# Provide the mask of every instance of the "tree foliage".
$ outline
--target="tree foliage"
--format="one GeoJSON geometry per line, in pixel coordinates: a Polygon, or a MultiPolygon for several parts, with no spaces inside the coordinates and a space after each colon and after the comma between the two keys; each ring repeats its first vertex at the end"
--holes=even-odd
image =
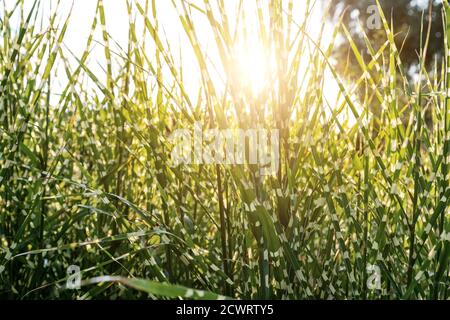
{"type": "MultiPolygon", "coordinates": [[[[429,66],[434,61],[439,61],[444,52],[442,14],[442,5],[441,1],[425,0],[380,0],[379,2],[394,31],[397,48],[401,48],[400,55],[402,61],[410,75],[417,71],[418,59],[421,47],[425,44],[430,13],[429,9],[431,4],[431,29],[426,61],[429,66]]],[[[343,13],[343,24],[347,27],[355,42],[364,54],[365,58],[368,58],[367,47],[362,36],[361,28],[363,28],[374,48],[379,48],[385,40],[385,33],[382,26],[374,27],[373,23],[378,13],[375,0],[332,0],[330,13],[332,18],[337,17],[341,18],[341,13],[343,13]]],[[[348,42],[343,41],[340,46],[335,47],[334,56],[339,60],[346,59],[348,54],[351,50],[348,42]]],[[[349,55],[350,63],[346,66],[351,66],[355,65],[353,55],[349,55]]]]}

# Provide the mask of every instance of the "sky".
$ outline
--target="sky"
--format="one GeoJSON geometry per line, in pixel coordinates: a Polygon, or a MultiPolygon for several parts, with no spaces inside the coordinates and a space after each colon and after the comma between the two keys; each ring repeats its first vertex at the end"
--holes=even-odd
{"type": "MultiPolygon", "coordinates": [[[[183,66],[184,83],[189,94],[194,102],[198,94],[200,73],[192,48],[179,20],[178,13],[170,0],[156,0],[156,11],[160,28],[167,38],[173,53],[181,53],[182,62],[178,54],[174,55],[175,62],[183,66]]],[[[63,44],[79,58],[83,53],[93,20],[96,13],[97,1],[93,0],[41,0],[41,10],[45,22],[59,2],[58,11],[58,16],[63,22],[71,10],[70,22],[63,44]]],[[[270,61],[266,56],[259,43],[255,42],[239,49],[240,63],[244,79],[253,84],[251,88],[257,91],[266,68],[270,61]]],[[[106,20],[106,28],[112,39],[123,48],[127,48],[129,19],[127,12],[126,0],[104,0],[104,4],[106,20]]],[[[207,52],[209,61],[213,64],[219,57],[215,47],[213,35],[206,17],[194,11],[193,15],[202,49],[207,52]]],[[[93,39],[98,41],[90,55],[89,66],[100,79],[104,78],[104,50],[101,44],[103,39],[99,25],[93,39]]],[[[314,8],[312,22],[309,26],[309,33],[313,37],[318,33],[319,27],[313,23],[320,23],[321,17],[321,9],[320,4],[316,4],[314,8]]],[[[329,71],[326,82],[328,87],[326,91],[327,99],[331,101],[336,98],[338,87],[329,71]]],[[[304,1],[294,1],[294,21],[301,22],[304,15],[304,1]]],[[[246,16],[249,35],[257,31],[257,16],[250,14],[246,16]]],[[[232,17],[238,6],[239,0],[224,0],[229,17],[232,17]]],[[[143,28],[141,16],[134,5],[133,16],[137,18],[137,29],[143,28]]],[[[245,0],[244,2],[246,12],[254,12],[255,1],[245,0]]],[[[213,81],[223,81],[223,75],[218,71],[213,76],[213,81]]],[[[64,72],[60,72],[59,82],[62,88],[66,80],[64,72]]],[[[203,0],[190,0],[189,2],[204,8],[203,0]]],[[[31,8],[33,0],[25,0],[25,12],[31,8]]],[[[6,6],[10,7],[15,4],[17,0],[5,0],[6,6]]],[[[131,0],[132,3],[138,2],[144,5],[144,0],[131,0]]],[[[331,28],[326,33],[326,37],[331,35],[331,28]]],[[[112,45],[113,50],[120,51],[116,46],[112,45]]],[[[150,45],[148,50],[152,50],[150,45]]]]}

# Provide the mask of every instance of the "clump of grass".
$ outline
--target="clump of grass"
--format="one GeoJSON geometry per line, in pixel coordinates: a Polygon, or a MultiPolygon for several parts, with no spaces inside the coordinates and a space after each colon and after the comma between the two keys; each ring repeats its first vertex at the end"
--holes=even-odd
{"type": "MultiPolygon", "coordinates": [[[[424,41],[419,58],[421,80],[414,83],[406,77],[388,20],[380,9],[386,40],[382,47],[374,49],[364,33],[369,59],[365,59],[342,23],[335,24],[331,41],[324,38],[325,19],[317,38],[307,33],[314,3],[306,0],[306,14],[297,21],[293,13],[294,1],[258,1],[254,12],[246,12],[239,1],[236,16],[228,17],[223,0],[206,0],[199,6],[180,0],[171,1],[195,56],[200,78],[198,99],[194,100],[187,91],[183,65],[178,65],[158,16],[156,1],[126,1],[130,21],[127,47],[116,46],[109,34],[103,1],[99,0],[84,54],[76,57],[64,43],[64,35],[70,24],[70,15],[62,19],[54,9],[47,27],[39,28],[41,0],[27,13],[21,0],[12,8],[4,8],[1,16],[0,171],[0,296],[7,298],[118,298],[197,297],[221,298],[217,294],[235,298],[310,299],[432,299],[449,299],[450,223],[447,208],[450,191],[448,186],[449,118],[448,33],[445,29],[446,60],[436,62],[433,70],[426,70],[427,27],[424,23],[424,41]],[[171,167],[169,133],[178,128],[192,128],[197,121],[207,128],[275,128],[280,130],[280,168],[275,176],[260,177],[253,166],[201,165],[171,167]],[[240,86],[233,67],[233,49],[240,35],[244,34],[248,14],[256,15],[259,28],[253,36],[269,47],[277,62],[271,84],[258,96],[240,86]],[[350,44],[361,71],[359,79],[348,84],[335,69],[331,55],[336,37],[340,31],[350,44]],[[212,64],[200,39],[195,17],[199,15],[208,21],[220,60],[212,64]],[[62,290],[68,277],[66,271],[69,265],[80,265],[85,283],[101,283],[76,290],[62,290]],[[104,51],[104,75],[94,72],[89,58],[93,45],[101,45],[104,51]],[[336,101],[327,100],[328,71],[340,88],[336,101]],[[373,265],[380,272],[381,286],[375,290],[367,286],[373,265]],[[68,82],[56,93],[55,73],[65,73],[68,82]],[[21,15],[19,28],[9,22],[12,15],[21,15]],[[348,110],[356,120],[353,125],[341,116],[348,110]],[[217,68],[224,76],[224,84],[214,80],[217,68]],[[143,290],[138,293],[115,283],[143,290]],[[93,36],[102,29],[100,40],[93,36]]],[[[446,22],[450,8],[445,0],[443,16],[446,22]]]]}

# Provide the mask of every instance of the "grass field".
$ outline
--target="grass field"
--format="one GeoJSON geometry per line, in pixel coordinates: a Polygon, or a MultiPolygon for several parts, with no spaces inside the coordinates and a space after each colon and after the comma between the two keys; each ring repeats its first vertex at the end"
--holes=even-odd
{"type": "MultiPolygon", "coordinates": [[[[43,1],[11,1],[0,9],[0,297],[7,299],[163,299],[167,298],[312,299],[450,299],[450,219],[449,210],[450,84],[449,35],[443,30],[446,57],[428,65],[425,60],[428,43],[427,22],[423,22],[423,41],[418,57],[418,73],[415,82],[409,78],[402,63],[388,13],[379,12],[384,45],[374,48],[362,22],[361,35],[367,45],[363,54],[344,25],[339,19],[331,25],[312,14],[315,1],[252,1],[207,0],[201,1],[172,0],[170,6],[175,13],[173,21],[159,20],[157,0],[125,0],[128,36],[125,45],[117,43],[107,29],[110,24],[102,0],[98,0],[81,55],[72,51],[64,39],[71,24],[71,13],[61,14],[60,1],[52,1],[52,9],[43,14],[43,1]],[[204,132],[257,132],[277,133],[271,150],[277,161],[272,171],[261,170],[275,162],[250,162],[253,139],[244,137],[244,163],[217,161],[225,145],[216,146],[212,159],[175,165],[173,132],[194,132],[200,124],[204,132]],[[332,52],[340,34],[350,45],[360,73],[354,78],[336,70],[347,63],[333,59],[332,52]],[[185,41],[180,49],[170,45],[178,41],[165,33],[171,24],[177,25],[185,41]],[[213,41],[206,44],[201,34],[209,32],[213,41]],[[292,14],[301,3],[303,15],[292,14]],[[232,1],[233,15],[226,10],[232,1]]],[[[191,151],[208,150],[212,143],[207,138],[184,145],[191,151]]],[[[442,16],[446,29],[450,7],[445,0],[442,16]]]]}

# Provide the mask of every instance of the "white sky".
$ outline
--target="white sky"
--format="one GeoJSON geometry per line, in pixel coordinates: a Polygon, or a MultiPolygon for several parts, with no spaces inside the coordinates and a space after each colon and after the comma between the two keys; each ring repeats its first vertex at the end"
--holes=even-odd
{"type": "MultiPolygon", "coordinates": [[[[183,70],[187,91],[195,100],[198,91],[200,72],[191,46],[188,41],[171,0],[156,0],[157,14],[160,29],[164,31],[170,44],[176,63],[180,63],[178,57],[180,49],[183,61],[183,70]]],[[[73,5],[70,23],[63,43],[76,55],[80,58],[85,48],[86,43],[95,14],[97,2],[96,0],[60,0],[60,6],[58,10],[58,17],[63,21],[73,5]]],[[[124,48],[127,48],[129,19],[125,0],[104,0],[107,30],[113,39],[124,48]]],[[[209,23],[201,13],[194,13],[195,24],[202,48],[207,53],[211,61],[219,61],[209,23]]],[[[94,49],[90,56],[89,66],[97,76],[103,74],[102,69],[105,65],[103,48],[100,44],[96,44],[94,49]]],[[[254,5],[255,1],[245,0],[244,5],[248,5],[246,18],[250,28],[249,33],[257,27],[254,5]]],[[[317,2],[312,22],[309,26],[309,32],[313,37],[320,29],[314,23],[320,24],[320,6],[317,2]]],[[[44,21],[48,20],[49,14],[57,5],[58,0],[41,0],[42,5],[41,9],[44,14],[44,21]]],[[[338,89],[334,80],[328,73],[328,87],[326,91],[331,104],[333,104],[338,89]]],[[[304,13],[304,0],[294,1],[294,20],[301,23],[304,13]]],[[[259,63],[264,64],[258,57],[252,58],[257,51],[248,52],[244,64],[254,64],[253,69],[258,69],[259,63]]],[[[224,0],[231,21],[240,0],[224,0]]],[[[135,7],[133,14],[136,18],[138,29],[142,27],[142,17],[135,7]]],[[[94,39],[102,43],[101,27],[99,21],[94,39]]],[[[200,7],[204,8],[203,0],[188,0],[200,7]]],[[[30,8],[34,0],[25,0],[25,10],[30,8]]],[[[6,5],[11,7],[17,0],[6,0],[6,5]]],[[[146,1],[140,0],[131,0],[131,3],[139,2],[143,5],[146,1]]],[[[61,73],[61,83],[65,80],[64,73],[61,73]]],[[[253,76],[253,80],[257,82],[258,76],[253,76]]],[[[215,80],[221,80],[218,74],[215,80]]],[[[253,49],[257,48],[256,43],[253,49]]],[[[151,44],[150,39],[147,44],[151,44]]]]}

